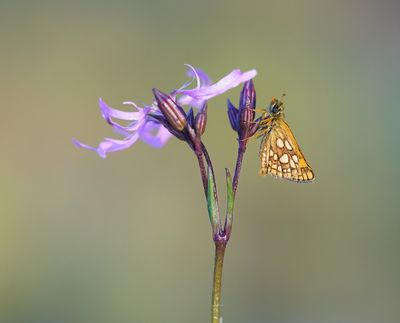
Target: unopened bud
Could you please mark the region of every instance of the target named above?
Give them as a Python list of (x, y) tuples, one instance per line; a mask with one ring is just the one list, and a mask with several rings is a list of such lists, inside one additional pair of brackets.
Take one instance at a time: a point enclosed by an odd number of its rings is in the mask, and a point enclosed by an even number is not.
[(228, 112), (228, 116), (230, 123), (231, 126), (234, 131), (238, 131), (238, 129), (237, 125), (238, 125), (237, 121), (238, 113), (238, 109), (233, 105), (229, 99), (228, 99), (227, 103), (228, 109), (227, 114)]
[(159, 109), (166, 119), (172, 128), (177, 131), (182, 131), (186, 127), (187, 123), (187, 118), (184, 110), (168, 95), (156, 89), (153, 89), (153, 93), (156, 100), (158, 104)]
[(190, 108), (187, 114), (187, 120), (189, 125), (193, 128), (194, 126), (194, 119), (195, 119), (194, 115), (193, 108)]
[(186, 141), (186, 137), (184, 132), (175, 130), (164, 116), (156, 114), (150, 114), (151, 115), (148, 115), (156, 120), (162, 125), (173, 135), (177, 138), (181, 140)]
[(256, 96), (254, 85), (252, 80), (245, 82), (240, 96), (239, 115), (239, 127), (242, 133), (246, 133), (251, 126), (255, 116)]
[(207, 105), (206, 102), (197, 114), (195, 118), (194, 125), (195, 130), (197, 135), (201, 135), (205, 132), (207, 121)]
[(248, 108), (255, 109), (256, 103), (256, 93), (253, 81), (249, 80), (244, 83), (243, 88), (240, 95), (239, 109)]

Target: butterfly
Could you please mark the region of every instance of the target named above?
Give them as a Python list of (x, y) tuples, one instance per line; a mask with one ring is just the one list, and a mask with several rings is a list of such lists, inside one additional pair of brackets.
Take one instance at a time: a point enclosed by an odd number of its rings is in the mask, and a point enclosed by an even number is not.
[(283, 102), (273, 97), (270, 104), (269, 108), (265, 110), (260, 118), (259, 125), (255, 137), (262, 137), (260, 145), (259, 156), (261, 165), (259, 174), (263, 176), (270, 174), (278, 177), (297, 182), (309, 182), (315, 179), (314, 172), (306, 160), (290, 128), (284, 119), (283, 110), (284, 109)]

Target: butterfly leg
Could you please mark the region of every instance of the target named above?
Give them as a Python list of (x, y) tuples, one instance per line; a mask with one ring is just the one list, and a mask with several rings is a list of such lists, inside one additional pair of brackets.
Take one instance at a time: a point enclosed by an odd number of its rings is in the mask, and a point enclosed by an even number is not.
[(246, 138), (241, 139), (241, 141), (243, 141), (253, 139), (257, 139), (263, 136), (267, 132), (269, 132), (265, 129), (261, 129), (259, 130), (258, 130), (252, 135)]

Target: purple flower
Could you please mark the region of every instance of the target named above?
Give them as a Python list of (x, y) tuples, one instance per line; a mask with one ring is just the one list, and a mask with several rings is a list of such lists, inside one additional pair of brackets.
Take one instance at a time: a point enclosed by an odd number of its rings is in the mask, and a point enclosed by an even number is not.
[[(93, 147), (82, 143), (75, 139), (73, 139), (73, 143), (78, 147), (85, 148), (96, 152), (103, 158), (105, 158), (107, 153), (125, 149), (133, 145), (139, 138), (154, 147), (162, 147), (172, 135), (162, 125), (155, 121), (147, 119), (150, 112), (159, 113), (157, 107), (153, 106), (146, 106), (143, 108), (138, 107), (134, 102), (127, 101), (122, 104), (131, 105), (136, 111), (123, 111), (114, 109), (110, 107), (100, 98), (99, 101), (99, 105), (101, 112), (103, 118), (111, 125), (115, 132), (125, 137), (121, 140), (109, 138), (105, 138), (100, 143), (98, 147)], [(125, 126), (115, 121), (114, 119), (122, 120), (129, 123)]]
[(178, 103), (182, 105), (190, 105), (199, 108), (203, 106), (205, 102), (213, 97), (217, 96), (255, 77), (257, 73), (254, 69), (243, 73), (238, 69), (233, 70), (233, 71), (214, 84), (209, 84), (211, 83), (207, 76), (204, 72), (200, 72), (196, 71), (193, 67), (189, 66), (192, 70), (197, 80), (197, 87), (189, 90), (183, 89), (177, 91), (178, 94), (184, 95), (178, 99)]
[[(127, 101), (122, 104), (133, 106), (133, 111), (123, 111), (111, 108), (100, 97), (99, 104), (102, 116), (112, 127), (115, 132), (123, 136), (123, 139), (104, 138), (97, 147), (86, 145), (75, 139), (72, 140), (76, 146), (97, 152), (104, 159), (108, 153), (129, 148), (139, 139), (152, 146), (158, 148), (163, 147), (173, 135), (153, 116), (158, 116), (162, 115), (158, 107), (156, 102), (140, 107), (133, 102)], [(171, 92), (169, 95), (181, 105), (190, 105), (199, 109), (210, 99), (225, 92), (254, 77), (257, 73), (254, 69), (243, 73), (239, 70), (235, 70), (217, 82), (213, 84), (207, 74), (203, 71), (188, 65), (188, 75), (192, 79), (177, 89)], [(194, 89), (186, 89), (195, 79), (197, 84)], [(122, 124), (117, 120), (121, 120)]]

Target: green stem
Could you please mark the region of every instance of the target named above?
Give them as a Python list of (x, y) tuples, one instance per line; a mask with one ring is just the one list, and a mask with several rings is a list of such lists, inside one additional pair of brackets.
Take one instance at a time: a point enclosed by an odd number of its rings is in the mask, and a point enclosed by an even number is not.
[(222, 278), (222, 274), (224, 257), (227, 241), (215, 241), (215, 251), (214, 274), (213, 284), (212, 299), (212, 304), (211, 315), (212, 313), (211, 322), (214, 323), (220, 323), (221, 311), (221, 298)]

